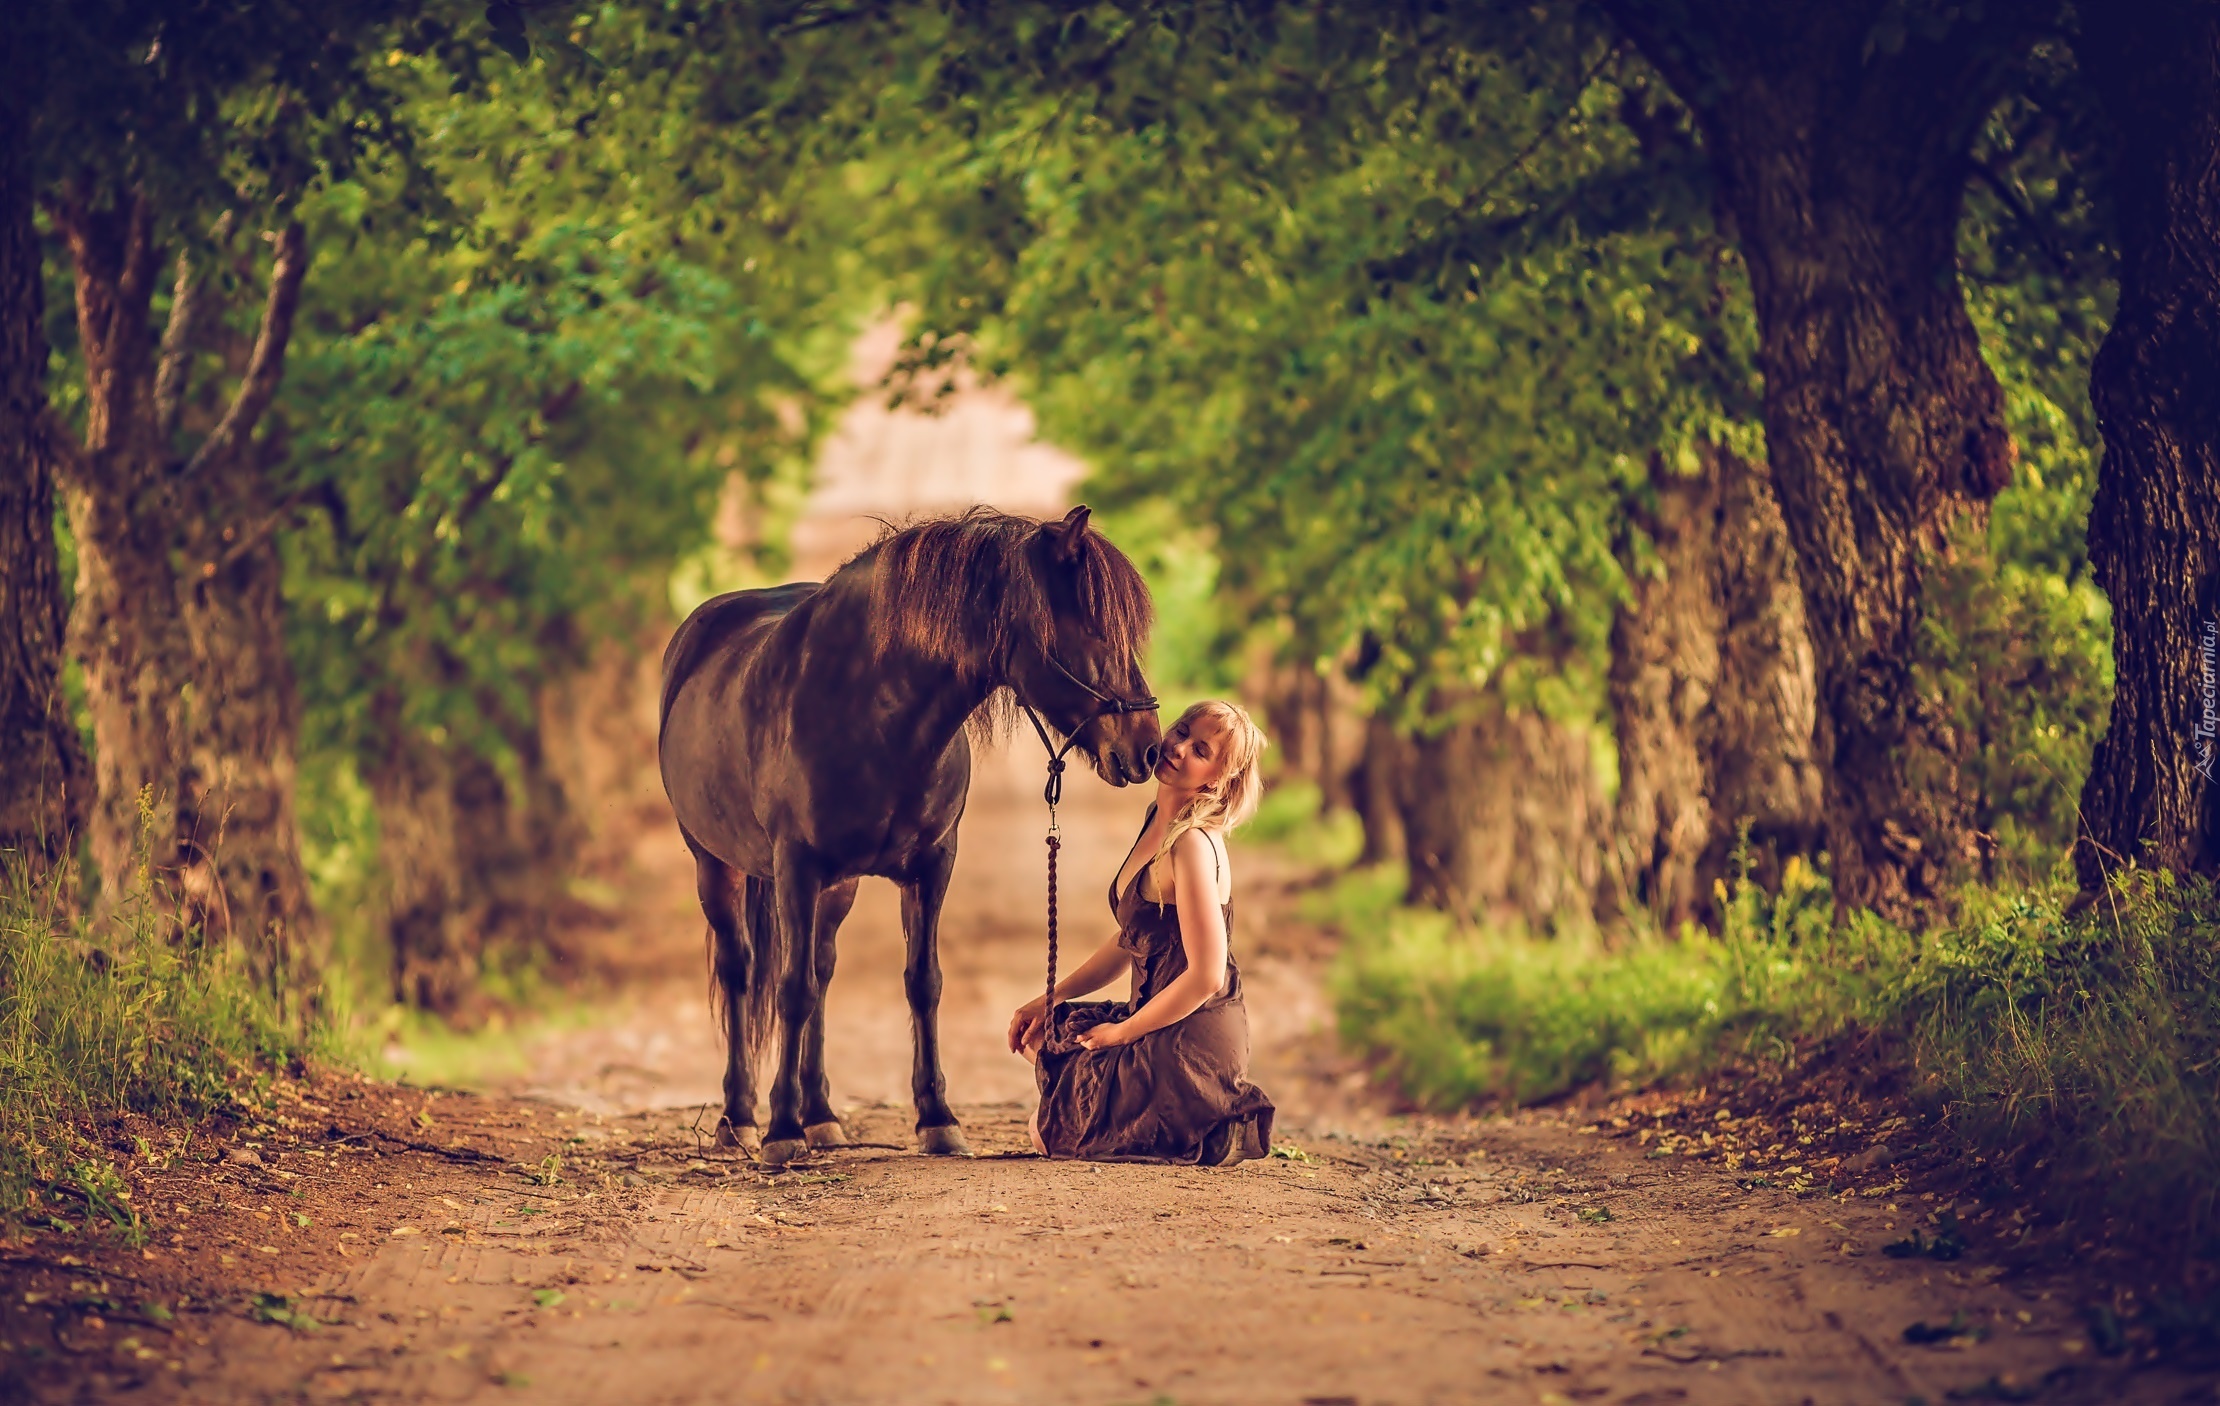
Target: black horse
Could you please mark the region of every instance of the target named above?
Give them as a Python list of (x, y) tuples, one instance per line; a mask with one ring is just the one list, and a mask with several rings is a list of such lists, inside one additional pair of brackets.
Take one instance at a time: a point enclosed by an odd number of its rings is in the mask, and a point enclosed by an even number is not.
[(772, 1029), (774, 979), (780, 1050), (760, 1159), (776, 1165), (845, 1140), (830, 1101), (823, 1058), (823, 993), (834, 969), (835, 939), (862, 875), (886, 876), (900, 885), (906, 946), (905, 987), (913, 1015), (913, 1091), (921, 1150), (955, 1155), (969, 1151), (947, 1102), (939, 1055), (937, 929), (971, 774), (966, 724), (1005, 722), (1012, 701), (1031, 707), (1076, 743), (1104, 779), (1119, 787), (1153, 775), (1161, 729), (1137, 661), (1152, 622), (1148, 591), (1130, 561), (1090, 525), (1085, 506), (1053, 524), (981, 509), (892, 531), (819, 583), (723, 594), (699, 607), (680, 627), (665, 653), (659, 750), (664, 786), (695, 860), (728, 1049), (720, 1145), (756, 1147), (756, 1068)]

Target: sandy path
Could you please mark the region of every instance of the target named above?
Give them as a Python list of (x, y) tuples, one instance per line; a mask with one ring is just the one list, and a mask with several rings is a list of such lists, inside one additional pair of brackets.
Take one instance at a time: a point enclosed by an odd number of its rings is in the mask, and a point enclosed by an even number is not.
[[(370, 1261), (327, 1262), (303, 1297), (329, 1328), (309, 1336), (224, 1317), (151, 1397), (368, 1401), (1306, 1403), (1539, 1402), (1901, 1402), (2040, 1386), (2044, 1401), (2180, 1400), (2181, 1381), (2089, 1372), (2071, 1291), (1978, 1267), (1885, 1259), (1877, 1251), (1923, 1208), (1882, 1197), (1832, 1199), (1741, 1188), (1714, 1169), (1591, 1135), (1558, 1116), (1427, 1124), (1388, 1117), (1327, 1045), (1317, 938), (1261, 915), (1236, 932), (1259, 1038), (1258, 1077), (1288, 1111), (1281, 1141), (1302, 1154), (1221, 1170), (1046, 1163), (1025, 1152), (1026, 1071), (999, 1046), (1005, 1013), (1038, 979), (1038, 803), (1022, 749), (988, 769), (970, 814), (950, 921), (946, 1014), (950, 1081), (978, 1157), (931, 1160), (911, 1153), (894, 904), (883, 892), (860, 904), (845, 934), (829, 1044), (837, 1098), (862, 1145), (774, 1177), (703, 1149), (689, 1128), (715, 1089), (716, 1052), (698, 984), (642, 992), (603, 1025), (554, 1037), (539, 1050), (533, 1102), (510, 1114), (567, 1154), (562, 1183), (535, 1188), (509, 1168), (380, 1163), (382, 1180), (349, 1222), (378, 1247)], [(1123, 851), (1133, 794), (1076, 786), (1067, 821), (1075, 909), (1084, 911)], [(1275, 875), (1252, 853), (1243, 871), (1246, 908), (1272, 912)], [(1967, 1331), (1949, 1347), (1908, 1345), (1904, 1327), (1954, 1320)], [(439, 1101), (436, 1126), (467, 1126), (474, 1115)]]
[[(600, 1019), (543, 1039), (506, 1102), (372, 1090), (339, 1093), (282, 1128), (251, 1130), (268, 1173), (214, 1164), (194, 1230), (224, 1247), (223, 1272), (285, 1299), (294, 1326), (274, 1325), (253, 1298), (209, 1296), (157, 1349), (123, 1338), (77, 1399), (248, 1400), (883, 1403), (1618, 1403), (1940, 1402), (1945, 1399), (2174, 1400), (2183, 1383), (2089, 1363), (2070, 1287), (1878, 1253), (1933, 1207), (1887, 1194), (1839, 1200), (1740, 1187), (1715, 1169), (1588, 1134), (1562, 1117), (1427, 1123), (1391, 1118), (1329, 1036), (1324, 937), (1285, 918), (1287, 874), (1240, 846), (1236, 950), (1248, 980), (1258, 1079), (1281, 1106), (1284, 1156), (1222, 1170), (1045, 1163), (1024, 1149), (1031, 1072), (1001, 1045), (1008, 1013), (1042, 977), (1042, 817), (1032, 739), (1022, 735), (979, 765), (944, 927), (944, 1034), (949, 1085), (978, 1157), (928, 1160), (909, 1151), (908, 1032), (894, 891), (870, 880), (842, 935), (827, 1050), (835, 1097), (860, 1144), (772, 1177), (700, 1143), (715, 1114), (720, 1056), (698, 976), (613, 993)], [(1101, 893), (1129, 843), (1144, 797), (1077, 778), (1064, 814), (1067, 939), (1076, 956), (1109, 932)], [(639, 837), (632, 893), (634, 970), (700, 971), (702, 924), (676, 830), (652, 827)], [(887, 455), (898, 434), (873, 422), (852, 438), (865, 498), (921, 481)], [(343, 1113), (375, 1103), (399, 1132), (342, 1138)], [(962, 450), (912, 460), (974, 464), (982, 431), (950, 422)], [(1905, 1342), (1914, 1320), (1963, 1329), (1942, 1347)], [(430, 1155), (476, 1138), (499, 1158), (460, 1164)], [(850, 544), (853, 524), (818, 531), (823, 555)], [(553, 1168), (560, 1180), (539, 1185), (518, 1168)]]

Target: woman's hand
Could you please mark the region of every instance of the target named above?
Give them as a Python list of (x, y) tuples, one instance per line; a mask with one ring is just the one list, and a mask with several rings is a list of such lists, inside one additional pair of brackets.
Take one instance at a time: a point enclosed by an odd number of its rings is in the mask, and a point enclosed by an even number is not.
[(1132, 1043), (1139, 1035), (1128, 1029), (1129, 1021), (1099, 1023), (1077, 1037), (1080, 1044), (1091, 1050), (1102, 1050)]
[(1018, 1008), (1013, 1015), (1008, 1032), (1009, 1048), (1014, 1053), (1020, 1053), (1030, 1044), (1045, 1035), (1047, 1024), (1045, 995), (1033, 999)]

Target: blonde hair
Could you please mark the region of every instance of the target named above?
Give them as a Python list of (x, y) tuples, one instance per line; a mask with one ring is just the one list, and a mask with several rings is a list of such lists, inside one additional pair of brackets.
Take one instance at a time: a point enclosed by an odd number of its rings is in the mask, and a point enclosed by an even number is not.
[(1252, 818), (1261, 802), (1262, 784), (1259, 762), (1268, 740), (1247, 711), (1237, 704), (1223, 700), (1205, 700), (1188, 707), (1173, 724), (1173, 731), (1206, 716), (1219, 718), (1226, 727), (1226, 767), (1218, 780), (1192, 797), (1173, 818), (1155, 858), (1167, 856), (1178, 838), (1191, 829), (1230, 831)]

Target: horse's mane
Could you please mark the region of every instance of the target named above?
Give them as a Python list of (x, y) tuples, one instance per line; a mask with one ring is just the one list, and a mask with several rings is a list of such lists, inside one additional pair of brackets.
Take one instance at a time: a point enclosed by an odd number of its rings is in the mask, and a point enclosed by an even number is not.
[[(1045, 584), (1026, 552), (1042, 521), (981, 507), (957, 515), (892, 526), (850, 563), (876, 553), (871, 587), (873, 647), (880, 654), (904, 648), (951, 666), (964, 676), (979, 677), (1015, 643), (1053, 651), (1056, 626)], [(1139, 660), (1153, 621), (1153, 606), (1143, 579), (1127, 557), (1089, 523), (1078, 538), (1075, 568), (1077, 605), (1091, 631), (1104, 640), (1112, 660)], [(1007, 697), (999, 689), (979, 720), (990, 733), (1009, 713)]]

